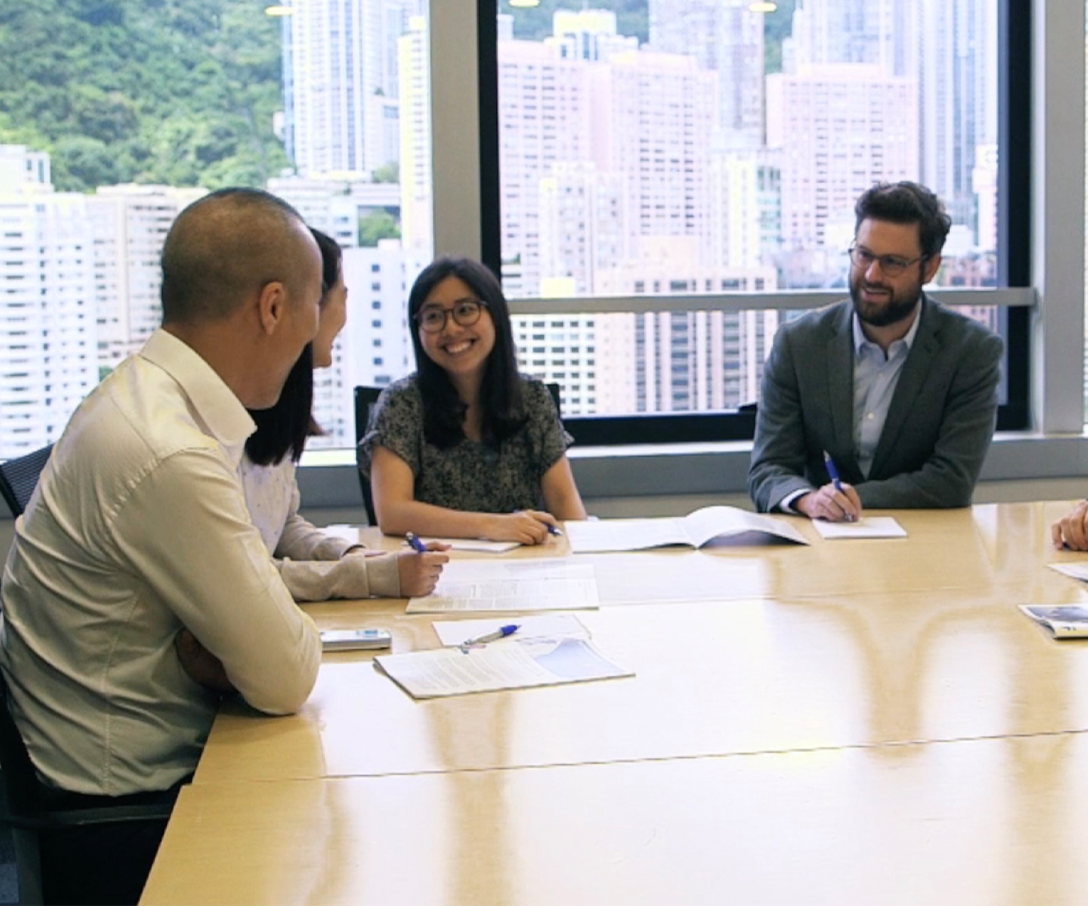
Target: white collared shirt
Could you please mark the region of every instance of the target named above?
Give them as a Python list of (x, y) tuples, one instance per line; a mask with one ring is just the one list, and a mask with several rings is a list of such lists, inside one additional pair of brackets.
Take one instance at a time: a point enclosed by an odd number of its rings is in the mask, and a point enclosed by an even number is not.
[(912, 325), (904, 337), (891, 343), (886, 354), (880, 346), (866, 338), (856, 312), (852, 316), (854, 359), (854, 404), (853, 417), (855, 449), (860, 470), (867, 479), (901, 372), (919, 328), (921, 309), (919, 304)]
[(249, 513), (295, 601), (321, 601), (337, 598), (400, 597), (399, 570), (396, 554), (364, 556), (359, 544), (328, 535), (299, 515), (300, 495), (297, 483), (295, 463), (287, 456), (277, 464), (259, 466), (243, 454), (239, 470)]
[(90, 394), (76, 411), (47, 464), (25, 515), (19, 519), (3, 576), (0, 662), (11, 691), (11, 708), (36, 768), (48, 783), (73, 792), (113, 795), (168, 788), (194, 770), (219, 700), (185, 674), (174, 648), (175, 635), (184, 626), (224, 665), (229, 679), (251, 706), (271, 714), (295, 711), (313, 688), (320, 660), (320, 642), (314, 623), (296, 607), (249, 516), (236, 472), (245, 440), (255, 426), (238, 399), (196, 351), (162, 329)]

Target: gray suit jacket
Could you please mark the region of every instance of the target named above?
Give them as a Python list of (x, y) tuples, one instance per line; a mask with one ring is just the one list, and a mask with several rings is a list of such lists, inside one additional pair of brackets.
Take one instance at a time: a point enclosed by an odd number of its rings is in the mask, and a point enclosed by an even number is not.
[(826, 449), (837, 466), (843, 481), (854, 485), (865, 508), (934, 508), (968, 506), (995, 426), (1003, 341), (979, 324), (924, 297), (919, 328), (900, 375), (867, 480), (858, 468), (854, 443), (852, 305), (849, 299), (781, 326), (765, 366), (747, 489), (758, 511), (774, 511), (785, 497), (800, 489), (812, 490), (829, 482), (822, 455)]

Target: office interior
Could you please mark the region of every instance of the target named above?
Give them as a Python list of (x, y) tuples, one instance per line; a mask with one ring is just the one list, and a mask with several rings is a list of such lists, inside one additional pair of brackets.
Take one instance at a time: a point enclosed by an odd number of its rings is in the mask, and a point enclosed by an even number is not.
[[(975, 496), (976, 503), (1083, 498), (1088, 482), (1088, 439), (1085, 435), (1085, 4), (1080, 0), (1001, 0), (1002, 15), (1031, 21), (1030, 142), (1016, 141), (1029, 155), (1026, 235), (1009, 241), (1025, 243), (1034, 303), (1030, 309), (1029, 374), (1029, 427), (995, 435)], [(480, 257), (484, 250), (480, 175), (490, 164), (481, 150), (477, 57), (479, 15), (494, 5), (476, 0), (433, 0), (430, 7), (435, 251)], [(712, 502), (750, 507), (744, 487), (751, 443), (739, 441), (571, 448), (572, 467), (589, 511), (597, 516), (675, 515)], [(348, 450), (304, 459), (299, 474), (305, 515), (317, 524), (365, 521), (353, 454)], [(13, 533), (13, 521), (5, 514), (0, 517), (0, 549), (7, 550)], [(632, 310), (651, 310), (652, 299), (632, 300)], [(1011, 73), (1014, 84), (1027, 74)]]

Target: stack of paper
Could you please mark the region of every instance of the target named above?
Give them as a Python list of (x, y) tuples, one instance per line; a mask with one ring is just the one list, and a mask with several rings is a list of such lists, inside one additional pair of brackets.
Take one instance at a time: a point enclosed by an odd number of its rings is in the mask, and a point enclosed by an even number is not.
[(599, 595), (592, 565), (576, 564), (564, 558), (542, 558), (499, 562), (465, 561), (452, 561), (445, 566), (434, 592), (426, 597), (410, 599), (407, 609), (408, 613), (423, 613), (456, 611), (486, 611), (495, 612), (588, 609), (599, 608)]

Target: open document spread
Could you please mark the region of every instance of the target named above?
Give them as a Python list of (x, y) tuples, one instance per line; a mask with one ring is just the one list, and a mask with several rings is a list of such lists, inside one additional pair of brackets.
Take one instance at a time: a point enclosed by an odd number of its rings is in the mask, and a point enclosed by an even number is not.
[(572, 551), (578, 553), (630, 551), (677, 545), (699, 548), (715, 538), (752, 532), (775, 536), (801, 544), (808, 543), (788, 517), (762, 515), (727, 506), (712, 506), (698, 509), (683, 517), (671, 517), (624, 519), (603, 519), (595, 521), (566, 521), (565, 526)]
[(422, 699), (471, 693), (543, 686), (631, 676), (635, 673), (612, 662), (587, 640), (575, 638), (509, 640), (466, 650), (457, 647), (381, 656), (374, 658), (384, 672), (414, 698)]
[(407, 613), (429, 613), (453, 611), (485, 611), (494, 612), (593, 609), (599, 607), (598, 589), (592, 565), (576, 564), (565, 558), (543, 558), (494, 562), (472, 561), (452, 561), (445, 566), (434, 592), (428, 596), (409, 599)]

